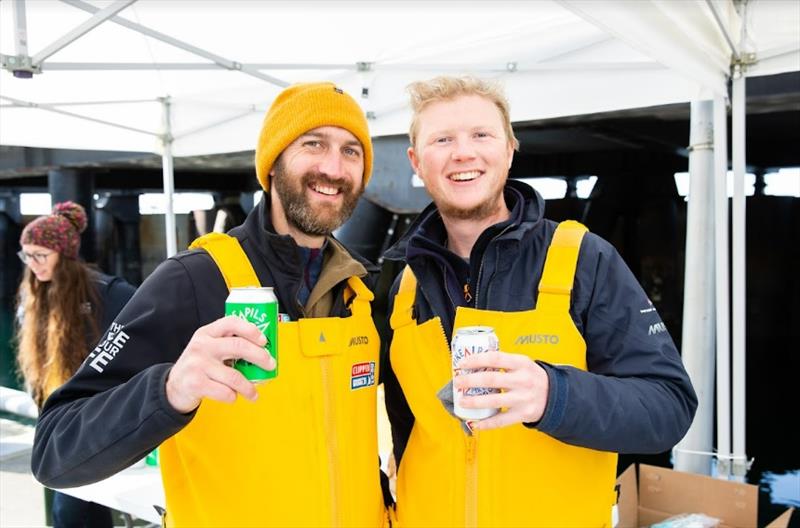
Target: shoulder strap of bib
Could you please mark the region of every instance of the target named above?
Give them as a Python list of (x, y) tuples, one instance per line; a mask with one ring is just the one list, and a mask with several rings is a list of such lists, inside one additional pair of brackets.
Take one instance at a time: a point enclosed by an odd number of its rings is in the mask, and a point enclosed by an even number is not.
[(229, 290), (235, 287), (257, 287), (261, 285), (249, 260), (237, 239), (227, 234), (212, 232), (197, 238), (190, 244), (189, 249), (202, 249), (209, 253), (222, 274)]
[(588, 229), (578, 222), (570, 220), (559, 223), (548, 249), (541, 281), (538, 288), (537, 308), (561, 311), (569, 310), (570, 299), (581, 242)]
[(393, 310), (390, 319), (390, 325), (393, 330), (405, 325), (410, 324), (413, 320), (413, 307), (415, 299), (417, 283), (416, 277), (410, 267), (407, 264), (403, 271), (398, 291), (395, 297)]

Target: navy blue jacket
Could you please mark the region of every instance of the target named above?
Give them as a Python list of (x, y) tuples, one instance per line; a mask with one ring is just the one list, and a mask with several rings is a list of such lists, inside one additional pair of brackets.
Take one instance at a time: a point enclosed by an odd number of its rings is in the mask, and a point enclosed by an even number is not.
[[(541, 363), (549, 377), (549, 396), (544, 415), (537, 424), (527, 424), (565, 443), (620, 453), (657, 453), (670, 449), (684, 436), (693, 418), (698, 401), (675, 346), (658, 313), (617, 251), (601, 238), (588, 232), (581, 243), (569, 313), (586, 343), (588, 372), (571, 367)], [(424, 210), (396, 245), (387, 251), (385, 259), (405, 260), (419, 279), (414, 310), (418, 325), (438, 315), (450, 340), (456, 305), (499, 311), (521, 311), (534, 309), (546, 253), (558, 223), (544, 219), (544, 202), (540, 195), (526, 184), (509, 179), (503, 193), (511, 214), (509, 220), (486, 229), (476, 243), (467, 262), (445, 248), (446, 234), (441, 217), (433, 204)], [(387, 410), (392, 426), (395, 456), (398, 465), (415, 420), (386, 356), (383, 365)], [(399, 276), (390, 292), (390, 315), (399, 284)], [(468, 286), (472, 299), (465, 299), (464, 286)]]

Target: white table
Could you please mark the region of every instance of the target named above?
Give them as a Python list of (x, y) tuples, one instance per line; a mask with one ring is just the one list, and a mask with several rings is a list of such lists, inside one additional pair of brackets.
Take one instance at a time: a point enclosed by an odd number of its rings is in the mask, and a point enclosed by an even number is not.
[(159, 468), (137, 464), (125, 470), (104, 480), (88, 485), (73, 488), (59, 489), (59, 491), (84, 500), (94, 502), (128, 514), (136, 518), (160, 525), (161, 519), (154, 506), (165, 507), (164, 493)]

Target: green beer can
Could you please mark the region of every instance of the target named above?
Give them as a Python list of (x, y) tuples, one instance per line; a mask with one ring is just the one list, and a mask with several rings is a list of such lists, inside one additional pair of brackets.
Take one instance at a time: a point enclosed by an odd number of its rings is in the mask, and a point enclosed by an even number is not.
[(242, 359), (237, 359), (234, 363), (234, 367), (243, 374), (245, 378), (255, 383), (260, 383), (278, 376), (278, 303), (272, 287), (245, 287), (243, 288), (232, 288), (225, 304), (225, 315), (232, 315), (246, 320), (256, 325), (261, 331), (267, 340), (264, 348), (272, 355), (276, 362), (275, 370), (267, 371), (252, 363)]

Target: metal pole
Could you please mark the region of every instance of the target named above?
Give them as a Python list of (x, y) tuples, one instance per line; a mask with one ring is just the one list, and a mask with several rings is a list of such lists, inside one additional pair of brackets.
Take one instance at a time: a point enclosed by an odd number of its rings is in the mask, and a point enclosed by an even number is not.
[(714, 204), (713, 184), (714, 180), (714, 162), (713, 101), (692, 101), (691, 108), (689, 159), (690, 187), (687, 216), (682, 352), (682, 358), (698, 396), (699, 402), (697, 413), (689, 430), (675, 450), (675, 468), (681, 471), (710, 475), (711, 471), (711, 457), (704, 453), (711, 453), (713, 443), (714, 357), (714, 307), (713, 303), (714, 257), (708, 251), (714, 240), (713, 220)]
[(728, 164), (727, 153), (727, 111), (725, 98), (717, 94), (714, 100), (714, 153), (715, 157), (714, 202), (715, 219), (714, 223), (715, 271), (716, 322), (717, 402), (717, 474), (719, 478), (728, 479), (730, 474), (730, 458), (731, 453), (730, 434), (731, 430), (730, 413), (730, 320), (728, 222), (727, 175)]
[(173, 203), (174, 187), (174, 177), (173, 160), (171, 148), (173, 140), (171, 129), (171, 102), (169, 96), (162, 99), (164, 130), (161, 136), (162, 150), (162, 159), (163, 183), (165, 202), (166, 257), (168, 258), (177, 253), (176, 232), (176, 228)]
[(744, 179), (746, 170), (745, 147), (745, 78), (738, 64), (734, 72), (732, 95), (732, 160), (734, 180), (732, 238), (733, 261), (732, 266), (733, 310), (733, 429), (733, 475), (736, 480), (744, 481), (747, 473), (747, 462), (745, 438), (746, 422), (746, 361), (745, 330), (746, 320), (745, 277), (746, 265), (745, 238), (746, 232)]
[(15, 25), (15, 49), (17, 56), (28, 56), (27, 35), (26, 8), (24, 0), (14, 0), (14, 6), (13, 6)]

